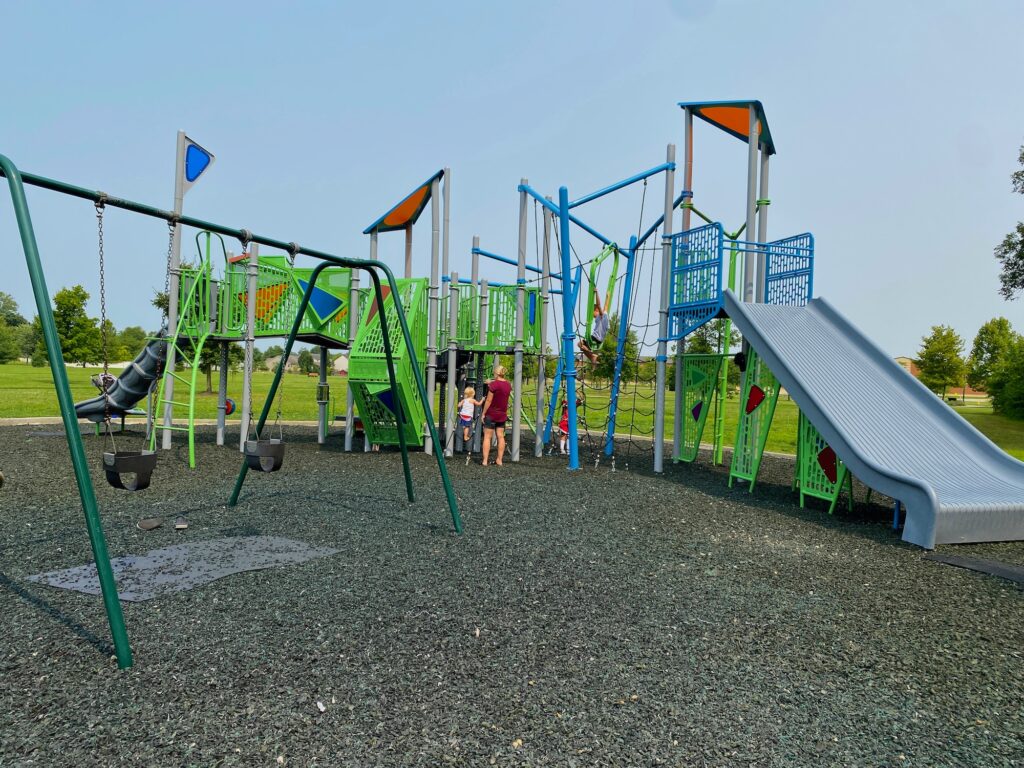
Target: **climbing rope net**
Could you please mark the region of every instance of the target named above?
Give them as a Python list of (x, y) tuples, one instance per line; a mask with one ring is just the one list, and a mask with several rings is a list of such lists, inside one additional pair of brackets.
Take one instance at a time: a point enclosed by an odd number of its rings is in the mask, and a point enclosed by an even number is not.
[[(599, 358), (595, 365), (576, 349), (577, 413), (580, 463), (598, 468), (603, 462), (621, 462), (621, 468), (628, 468), (631, 456), (653, 454), (655, 407), (655, 352), (658, 336), (657, 282), (662, 252), (659, 226), (647, 241), (654, 245), (640, 245), (633, 254), (633, 288), (628, 298), (626, 340), (623, 346), (615, 421), (614, 444), (611, 456), (606, 455), (607, 436), (612, 416), (611, 404), (619, 329), (625, 297), (625, 274), (615, 275), (611, 304), (603, 308), (612, 322), (600, 348), (592, 350)], [(564, 377), (557, 379), (561, 390), (553, 401), (551, 389), (557, 378), (545, 375), (543, 413), (555, 402), (554, 413), (548, 417), (554, 424), (546, 452), (550, 456), (559, 452), (559, 423), (565, 400)], [(597, 284), (590, 285), (584, 271), (595, 259), (584, 261), (570, 242), (570, 252), (580, 273), (573, 318), (577, 339), (582, 338), (588, 321), (581, 311), (581, 291), (598, 291)], [(522, 409), (530, 420), (537, 413), (536, 388), (524, 387)], [(555, 311), (548, 316), (553, 318), (554, 337), (559, 343), (557, 353), (546, 357), (561, 359), (561, 312)], [(647, 185), (645, 180), (636, 237), (643, 231), (644, 205)], [(539, 232), (536, 202), (534, 212), (535, 250), (539, 264)], [(561, 260), (562, 244), (556, 227), (554, 231), (554, 254)], [(572, 290), (572, 286), (562, 284), (562, 291)], [(534, 425), (537, 430), (544, 430), (543, 423)], [(541, 275), (530, 282), (543, 279)]]

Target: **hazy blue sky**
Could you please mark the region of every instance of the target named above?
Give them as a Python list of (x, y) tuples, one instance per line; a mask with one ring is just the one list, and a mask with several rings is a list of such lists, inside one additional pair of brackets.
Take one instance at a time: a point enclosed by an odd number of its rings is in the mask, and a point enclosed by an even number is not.
[[(1000, 300), (993, 247), (1024, 214), (1024, 198), (1011, 194), (1009, 177), (1023, 140), (1024, 2), (875, 2), (656, 0), (635, 3), (551, 2), (337, 3), (7, 3), (4, 9), (5, 116), (0, 127), (0, 150), (26, 170), (166, 207), (172, 204), (175, 130), (183, 128), (218, 155), (217, 163), (185, 200), (187, 213), (349, 255), (365, 256), (368, 244), (361, 230), (436, 168), (453, 168), (452, 266), (466, 274), (472, 234), (496, 251), (514, 253), (520, 176), (551, 195), (564, 183), (574, 197), (660, 162), (668, 142), (683, 143), (681, 100), (760, 98), (779, 151), (772, 163), (769, 233), (774, 237), (811, 230), (817, 242), (816, 294), (827, 297), (892, 354), (912, 354), (931, 324), (950, 323), (970, 342), (981, 321), (1003, 314), (1024, 331), (1024, 305)], [(112, 210), (107, 226), (112, 318), (117, 325), (158, 323), (148, 298), (163, 282), (164, 224)], [(80, 281), (98, 298), (94, 215), (90, 204), (34, 189), (29, 194), (51, 291)], [(699, 122), (696, 133), (695, 203), (731, 228), (743, 220), (745, 145)], [(9, 266), (0, 282), (31, 313), (31, 292), (9, 204), (0, 204), (0, 247)], [(599, 229), (624, 242), (639, 224), (640, 189), (582, 210)], [(429, 217), (416, 236), (418, 273), (428, 273)], [(397, 268), (401, 264), (402, 236), (382, 235), (382, 256)], [(660, 182), (648, 190), (646, 219), (658, 214), (663, 193)], [(598, 248), (580, 233), (573, 241), (583, 256)], [(492, 279), (509, 279), (512, 269), (493, 264)]]

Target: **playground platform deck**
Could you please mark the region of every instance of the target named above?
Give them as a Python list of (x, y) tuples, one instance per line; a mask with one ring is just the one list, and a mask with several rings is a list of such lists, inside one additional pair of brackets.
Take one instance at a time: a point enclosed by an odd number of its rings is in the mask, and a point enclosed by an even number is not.
[[(150, 492), (126, 495), (96, 484), (112, 555), (138, 554), (182, 542), (246, 535), (283, 536), (340, 552), (302, 565), (237, 574), (196, 589), (124, 607), (137, 665), (119, 673), (109, 654), (107, 626), (99, 599), (25, 581), (30, 574), (84, 564), (91, 558), (60, 427), (0, 426), (0, 444), (21, 446), (3, 457), (7, 484), (0, 492), (0, 608), (5, 618), (1, 696), (0, 761), (5, 764), (272, 765), (485, 765), (1014, 765), (1022, 757), (1024, 680), (1018, 639), (1024, 634), (1024, 592), (1009, 582), (933, 562), (892, 534), (888, 498), (829, 517), (817, 502), (802, 510), (792, 503), (792, 460), (766, 457), (755, 497), (726, 485), (724, 469), (711, 469), (705, 456), (655, 477), (647, 450), (620, 450), (617, 467), (568, 473), (558, 458), (533, 459), (499, 469), (449, 462), (466, 525), (464, 536), (453, 535), (432, 458), (412, 455), (419, 503), (405, 503), (397, 452), (342, 454), (337, 436), (321, 451), (311, 429), (288, 428), (288, 460), (280, 473), (250, 478), (237, 509), (224, 506), (241, 459), (234, 451), (213, 449), (211, 429), (199, 430), (205, 461), (190, 471), (184, 445), (162, 455)], [(1024, 564), (1024, 543), (940, 546), (938, 552)], [(134, 523), (154, 513), (168, 518), (165, 526), (144, 534)], [(172, 516), (187, 513), (190, 529), (175, 534)], [(91, 460), (100, 442), (86, 438)]]

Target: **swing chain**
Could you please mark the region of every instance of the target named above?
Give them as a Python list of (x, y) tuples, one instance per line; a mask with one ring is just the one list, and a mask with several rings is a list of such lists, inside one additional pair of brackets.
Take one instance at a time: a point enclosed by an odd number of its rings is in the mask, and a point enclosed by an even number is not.
[[(167, 223), (168, 225), (168, 245), (166, 257), (166, 263), (164, 293), (166, 300), (166, 304), (163, 309), (163, 318), (165, 325), (169, 318), (169, 310), (171, 299), (169, 294), (170, 290), (170, 277), (172, 269), (173, 251), (176, 233), (177, 223), (176, 219), (169, 219)], [(172, 334), (175, 329), (168, 329)]]
[(104, 231), (105, 194), (101, 193), (95, 204), (98, 236), (99, 283), (100, 291), (101, 326), (101, 337), (103, 364), (103, 372), (101, 381), (103, 393), (107, 392), (107, 378), (109, 369), (108, 352), (108, 335), (106, 311), (105, 276)]

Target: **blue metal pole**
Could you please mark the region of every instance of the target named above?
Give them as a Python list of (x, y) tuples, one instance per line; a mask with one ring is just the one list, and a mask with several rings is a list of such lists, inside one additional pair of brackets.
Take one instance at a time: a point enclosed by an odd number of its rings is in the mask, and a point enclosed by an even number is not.
[[(563, 377), (564, 365), (564, 348), (559, 353), (559, 358), (552, 387), (544, 433), (544, 443), (550, 443), (553, 424), (553, 416), (556, 411), (557, 403)], [(575, 272), (575, 276), (570, 282), (570, 290), (564, 292), (563, 297), (568, 296), (572, 307), (576, 306), (579, 288), (581, 284), (582, 268), (577, 266)]]
[(614, 447), (613, 440), (616, 426), (617, 406), (622, 368), (624, 360), (625, 346), (628, 334), (629, 312), (634, 272), (634, 256), (638, 241), (635, 235), (630, 237), (630, 257), (627, 262), (627, 267), (619, 317), (619, 322), (616, 355), (610, 398), (609, 422), (605, 448), (606, 455), (612, 456)]
[[(574, 322), (574, 307), (567, 296), (563, 294), (563, 329), (562, 336), (569, 428), (569, 470), (579, 469), (578, 432), (576, 397), (576, 372), (574, 350), (575, 335)], [(571, 263), (570, 228), (568, 190), (564, 186), (559, 188), (559, 214), (563, 284), (570, 279)]]
[(674, 170), (676, 164), (672, 163), (663, 163), (653, 168), (635, 175), (585, 196), (571, 203), (568, 207), (571, 209), (635, 183), (667, 170)]

